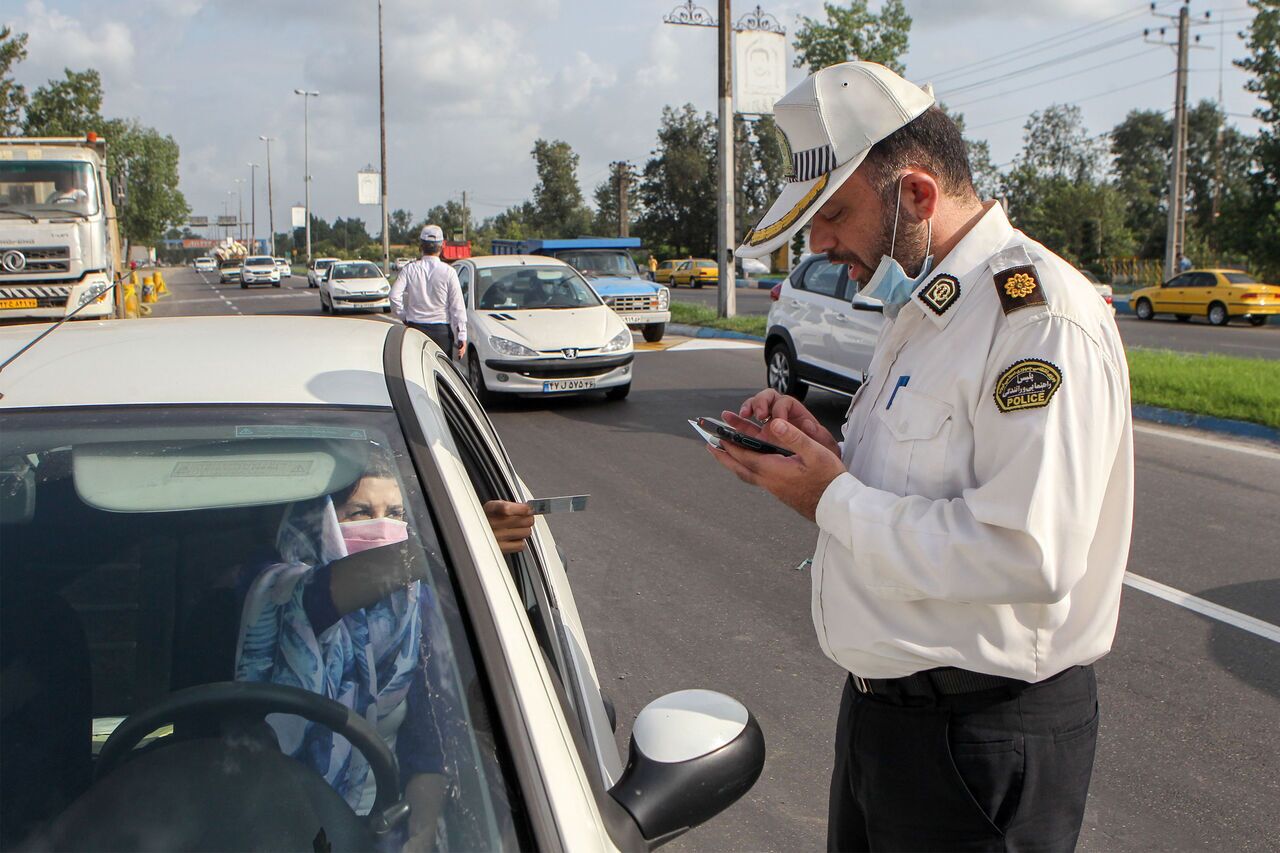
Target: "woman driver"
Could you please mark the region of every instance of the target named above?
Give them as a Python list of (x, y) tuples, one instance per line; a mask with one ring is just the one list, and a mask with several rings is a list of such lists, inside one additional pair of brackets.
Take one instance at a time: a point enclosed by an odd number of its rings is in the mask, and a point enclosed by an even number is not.
[[(290, 505), (276, 535), (281, 561), (266, 568), (253, 580), (245, 600), (236, 660), (236, 680), (289, 684), (337, 701), (369, 720), (397, 756), (412, 808), (409, 829), (412, 836), (433, 835), (445, 790), (440, 732), (427, 684), (439, 676), (427, 651), (439, 644), (431, 639), (436, 620), (423, 620), (436, 610), (430, 588), (420, 580), (424, 572), (408, 570), (412, 552), (405, 550), (393, 560), (345, 560), (351, 555), (406, 542), (409, 536), (403, 497), (393, 467), (379, 455), (355, 483), (334, 495)], [(366, 758), (326, 727), (294, 716), (272, 715), (268, 719), (277, 735), (282, 751), (315, 767), (358, 814), (371, 810), (375, 789)], [(534, 518), (527, 504), (491, 500), (483, 506), (503, 553), (518, 552), (531, 535)], [(398, 577), (388, 576), (389, 565), (396, 565)]]

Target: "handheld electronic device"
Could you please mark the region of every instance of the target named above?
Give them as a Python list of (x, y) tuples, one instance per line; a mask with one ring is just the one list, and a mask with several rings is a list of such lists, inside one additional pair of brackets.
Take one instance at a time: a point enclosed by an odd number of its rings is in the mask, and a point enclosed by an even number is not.
[(719, 442), (713, 440), (713, 436), (721, 440), (726, 440), (746, 449), (761, 453), (781, 455), (785, 457), (793, 456), (794, 452), (763, 440), (746, 435), (717, 419), (706, 417), (701, 417), (689, 421), (710, 445), (719, 448)]

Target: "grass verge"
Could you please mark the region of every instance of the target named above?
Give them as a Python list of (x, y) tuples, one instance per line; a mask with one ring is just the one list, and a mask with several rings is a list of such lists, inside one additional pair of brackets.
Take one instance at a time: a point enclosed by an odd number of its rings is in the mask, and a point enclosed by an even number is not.
[(1205, 415), (1244, 421), (1280, 429), (1280, 361), (1231, 357), (1213, 354), (1190, 354), (1130, 347), (1128, 354), (1133, 402)]
[(766, 327), (767, 317), (742, 315), (730, 318), (718, 318), (715, 310), (702, 305), (673, 301), (671, 305), (672, 322), (734, 331), (764, 338)]

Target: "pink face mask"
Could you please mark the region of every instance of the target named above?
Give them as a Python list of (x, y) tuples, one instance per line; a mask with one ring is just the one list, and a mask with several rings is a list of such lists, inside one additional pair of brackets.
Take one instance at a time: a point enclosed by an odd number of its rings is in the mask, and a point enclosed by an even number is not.
[(408, 530), (405, 522), (389, 518), (378, 518), (369, 520), (342, 522), (339, 525), (348, 553), (354, 554), (370, 549), (406, 541), (408, 537)]

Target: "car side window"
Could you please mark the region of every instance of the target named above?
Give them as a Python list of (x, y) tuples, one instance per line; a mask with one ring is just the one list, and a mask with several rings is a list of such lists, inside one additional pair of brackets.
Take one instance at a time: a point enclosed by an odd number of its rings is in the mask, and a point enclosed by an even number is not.
[(1163, 286), (1169, 288), (1185, 287), (1189, 285), (1190, 275), (1188, 274), (1182, 274), (1166, 282)]
[(806, 291), (833, 298), (838, 298), (842, 282), (842, 267), (822, 260), (813, 262), (805, 271), (799, 288)]
[(456, 271), (465, 301), (469, 298), (471, 287), (472, 274), (470, 265), (465, 264), (460, 264), (456, 266)]
[(1210, 273), (1202, 273), (1194, 273), (1190, 274), (1190, 280), (1187, 286), (1198, 287), (1213, 287), (1217, 285), (1216, 276)]

